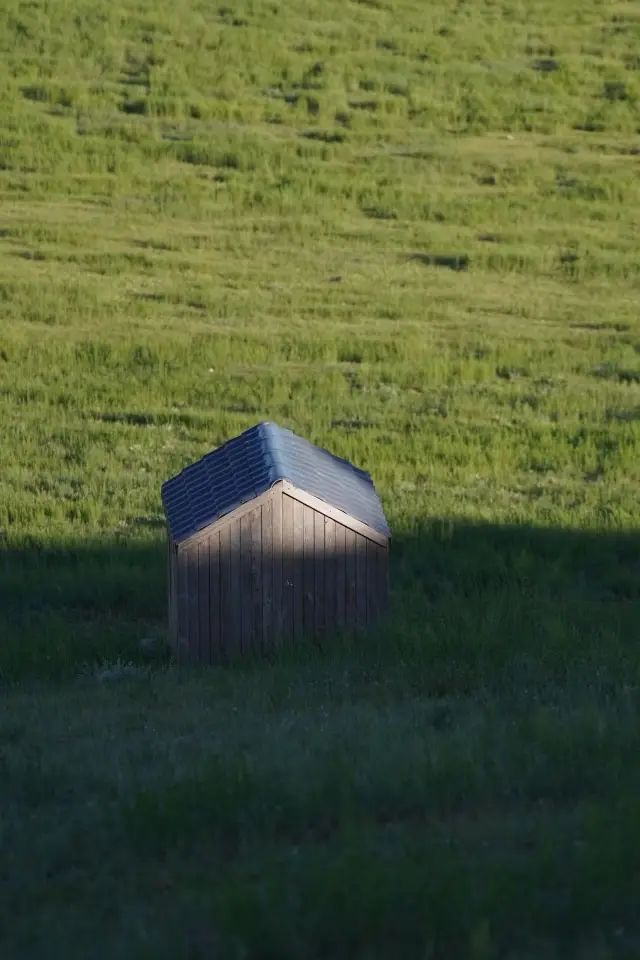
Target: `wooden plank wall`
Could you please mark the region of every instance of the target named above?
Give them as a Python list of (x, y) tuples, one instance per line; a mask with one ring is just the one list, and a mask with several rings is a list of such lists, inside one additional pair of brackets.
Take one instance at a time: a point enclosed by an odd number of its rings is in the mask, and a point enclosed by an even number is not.
[(195, 663), (217, 663), (269, 650), (279, 638), (299, 642), (333, 631), (357, 631), (371, 625), (385, 610), (388, 585), (388, 550), (279, 490), (254, 508), (226, 522), (177, 552), (170, 587), (177, 595), (170, 603), (176, 625), (177, 650), (180, 660)]

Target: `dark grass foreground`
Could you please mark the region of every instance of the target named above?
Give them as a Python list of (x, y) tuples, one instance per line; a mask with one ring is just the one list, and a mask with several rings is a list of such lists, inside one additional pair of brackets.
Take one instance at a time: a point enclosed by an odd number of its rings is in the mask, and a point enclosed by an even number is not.
[[(352, 643), (285, 651), (273, 663), (195, 674), (145, 663), (137, 642), (152, 630), (160, 637), (164, 613), (164, 555), (161, 542), (51, 553), (28, 547), (3, 554), (0, 579), (3, 601), (2, 676), (31, 683), (5, 683), (0, 711), (0, 950), (2, 957), (299, 958), (636, 957), (640, 944), (636, 897), (640, 884), (639, 586), (639, 536), (605, 535), (436, 522), (393, 540), (393, 614), (383, 631)], [(119, 657), (140, 669), (92, 672), (91, 664)], [(37, 681), (79, 676), (63, 689)]]

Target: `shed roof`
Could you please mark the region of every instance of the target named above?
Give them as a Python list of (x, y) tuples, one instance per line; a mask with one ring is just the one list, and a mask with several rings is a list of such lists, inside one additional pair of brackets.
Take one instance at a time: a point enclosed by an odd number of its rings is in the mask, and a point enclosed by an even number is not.
[(387, 538), (391, 535), (371, 477), (367, 472), (271, 422), (260, 423), (206, 455), (163, 484), (161, 493), (172, 542), (180, 543), (243, 504), (266, 492), (274, 483), (284, 480), (371, 527)]

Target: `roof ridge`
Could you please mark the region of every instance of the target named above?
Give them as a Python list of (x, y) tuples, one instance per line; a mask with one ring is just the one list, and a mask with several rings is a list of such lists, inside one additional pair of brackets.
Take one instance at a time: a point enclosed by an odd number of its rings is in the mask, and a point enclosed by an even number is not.
[(279, 481), (286, 480), (293, 485), (340, 509), (388, 537), (391, 535), (371, 475), (351, 462), (268, 420), (264, 420), (228, 440), (193, 463), (183, 468), (179, 474), (162, 484), (162, 498), (173, 542), (179, 542), (266, 491)]
[(283, 429), (273, 422), (268, 420), (260, 422), (257, 426), (258, 433), (263, 451), (269, 460), (269, 472), (271, 485), (283, 479), (291, 479), (288, 475), (291, 471), (287, 466), (287, 462), (282, 450), (280, 439)]

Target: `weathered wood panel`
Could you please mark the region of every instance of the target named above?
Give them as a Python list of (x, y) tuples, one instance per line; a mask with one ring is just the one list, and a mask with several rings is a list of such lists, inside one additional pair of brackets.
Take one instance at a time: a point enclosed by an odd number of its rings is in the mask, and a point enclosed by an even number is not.
[(271, 639), (272, 645), (281, 639), (283, 631), (283, 586), (284, 574), (282, 557), (283, 553), (283, 498), (281, 486), (273, 488), (271, 502), (273, 510), (272, 525), (272, 565), (273, 587), (273, 633)]
[(273, 499), (269, 499), (262, 507), (260, 539), (261, 543), (261, 569), (262, 611), (261, 650), (268, 650), (272, 646), (274, 613), (273, 608)]
[(385, 536), (354, 517), (349, 515), (306, 491), (296, 487), (286, 480), (281, 483), (284, 493), (289, 495), (318, 512), (330, 517), (337, 522), (359, 534), (373, 540), (383, 546), (386, 545), (387, 540)]
[(314, 619), (315, 567), (315, 544), (314, 540), (315, 530), (315, 515), (313, 509), (303, 504), (303, 630), (303, 634), (307, 637), (313, 636), (314, 628)]
[(284, 492), (280, 484), (266, 497), (259, 497), (251, 509), (244, 505), (236, 519), (228, 517), (185, 545), (168, 547), (169, 607), (170, 632), (180, 661), (214, 663), (271, 648), (279, 638), (301, 642), (337, 630), (356, 631), (374, 623), (386, 609), (388, 590), (388, 547), (348, 526), (306, 502)]
[(251, 650), (254, 655), (262, 649), (263, 639), (263, 600), (262, 577), (262, 506), (258, 506), (250, 515), (250, 537), (251, 541), (250, 554), (250, 590), (247, 600), (247, 607), (251, 617)]
[(206, 527), (188, 539), (182, 546), (193, 544), (207, 538), (214, 529), (219, 532), (226, 527), (234, 524), (244, 515), (250, 513), (258, 507), (263, 505), (272, 495), (274, 489), (282, 489), (283, 483), (277, 483), (272, 489), (267, 491), (254, 499), (243, 504), (235, 510), (216, 521), (208, 527)]
[(217, 664), (223, 657), (223, 650), (221, 642), (221, 616), (222, 608), (221, 585), (220, 542), (220, 531), (214, 530), (208, 539), (209, 551), (209, 594), (210, 616), (210, 640), (211, 662)]
[(388, 609), (390, 584), (389, 583), (389, 549), (386, 547), (381, 549), (379, 556), (378, 571), (380, 604), (379, 602), (379, 615), (385, 615)]
[(189, 640), (188, 649), (189, 653), (188, 658), (189, 663), (197, 663), (199, 658), (199, 647), (200, 643), (199, 628), (198, 587), (198, 565), (197, 546), (192, 545), (186, 550), (187, 578), (187, 589), (188, 593), (187, 602), (188, 630)]
[(220, 530), (220, 618), (221, 622), (220, 637), (220, 643), (223, 659), (227, 661), (234, 649), (235, 639), (231, 634), (231, 628), (234, 621), (232, 607), (233, 601), (232, 578), (233, 572), (231, 558), (231, 527), (227, 526)]
[(293, 540), (292, 551), (293, 555), (294, 613), (293, 634), (292, 639), (296, 641), (303, 639), (304, 628), (304, 505), (294, 499), (293, 504)]
[(337, 630), (342, 631), (346, 629), (346, 587), (347, 577), (346, 554), (346, 529), (342, 524), (336, 523), (335, 536), (335, 561), (336, 575), (335, 596), (336, 626)]
[(325, 631), (330, 632), (335, 630), (336, 568), (335, 557), (336, 531), (336, 523), (332, 518), (324, 517), (324, 551), (325, 555), (324, 570), (324, 625)]
[(228, 633), (228, 641), (227, 650), (230, 658), (234, 658), (241, 654), (242, 646), (242, 596), (241, 592), (242, 580), (241, 541), (241, 519), (230, 525), (229, 531), (230, 541), (229, 547), (230, 553), (231, 577), (230, 619), (227, 627)]
[(197, 544), (194, 551), (197, 555), (198, 575), (198, 630), (199, 638), (198, 663), (211, 664), (211, 626), (209, 588), (209, 542), (205, 540)]
[(271, 539), (273, 582), (273, 631), (271, 639), (272, 646), (279, 641), (283, 634), (282, 619), (282, 606), (284, 571), (282, 564), (282, 489), (280, 485), (274, 488), (271, 501), (273, 508), (272, 535)]
[(314, 509), (314, 586), (313, 590), (314, 624), (313, 629), (315, 637), (320, 637), (324, 633), (326, 620), (325, 613), (325, 516)]
[(345, 627), (348, 632), (353, 632), (356, 627), (356, 539), (357, 535), (351, 530), (345, 528), (345, 553), (346, 575), (345, 620)]
[(189, 628), (189, 612), (188, 601), (189, 595), (188, 572), (188, 556), (186, 551), (179, 551), (177, 557), (177, 573), (178, 593), (177, 597), (178, 619), (177, 655), (179, 662), (187, 662), (189, 658), (189, 645), (190, 641)]
[(283, 575), (282, 598), (282, 636), (290, 640), (294, 635), (295, 586), (294, 582), (295, 574), (294, 551), (294, 501), (289, 496), (282, 496), (282, 561)]
[(379, 557), (379, 552), (383, 549), (371, 541), (367, 541), (366, 546), (366, 586), (367, 608), (367, 624), (374, 624), (378, 617), (379, 595), (379, 575), (378, 571)]
[(251, 634), (252, 626), (251, 593), (251, 514), (246, 514), (239, 520), (240, 532), (240, 611), (241, 633), (241, 651), (243, 655), (250, 652), (253, 644), (253, 639)]
[(356, 535), (355, 553), (356, 569), (356, 628), (363, 631), (367, 626), (367, 539), (357, 534)]

